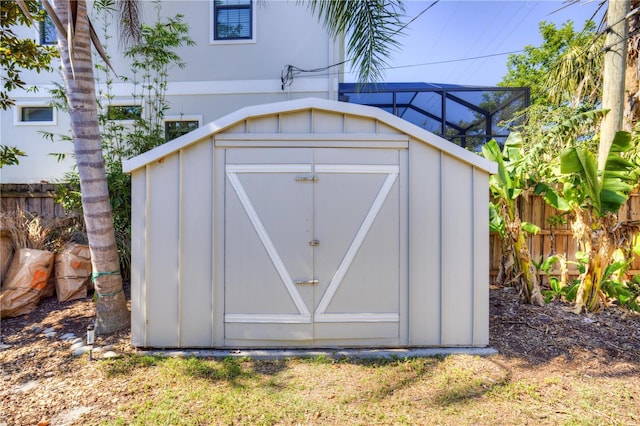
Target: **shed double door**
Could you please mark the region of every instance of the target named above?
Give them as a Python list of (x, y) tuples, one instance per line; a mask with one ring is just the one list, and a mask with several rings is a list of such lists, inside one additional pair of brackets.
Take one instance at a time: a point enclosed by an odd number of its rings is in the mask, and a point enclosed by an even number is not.
[(227, 149), (225, 176), (225, 273), (224, 296), (225, 342), (229, 345), (281, 345), (287, 341), (311, 345), (350, 344), (397, 344), (401, 319), (400, 246), (400, 151), (390, 149), (283, 148)]

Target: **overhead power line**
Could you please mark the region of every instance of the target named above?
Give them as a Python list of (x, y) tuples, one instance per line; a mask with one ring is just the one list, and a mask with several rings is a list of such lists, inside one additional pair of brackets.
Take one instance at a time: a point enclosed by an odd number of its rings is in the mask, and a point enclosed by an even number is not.
[(471, 57), (461, 58), (446, 60), (430, 62), (415, 64), (392, 66), (383, 69), (397, 69), (415, 67), (434, 65), (449, 63), (461, 62), (474, 60), (507, 55), (511, 54), (515, 54), (524, 52), (524, 50), (520, 50), (510, 51), (477, 56)]

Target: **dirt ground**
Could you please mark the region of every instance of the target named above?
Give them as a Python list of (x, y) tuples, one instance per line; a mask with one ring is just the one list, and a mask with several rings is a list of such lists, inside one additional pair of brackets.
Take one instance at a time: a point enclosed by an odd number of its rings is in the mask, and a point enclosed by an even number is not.
[[(61, 336), (71, 332), (78, 337), (86, 337), (86, 329), (95, 312), (91, 298), (59, 304), (55, 297), (41, 301), (35, 312), (16, 318), (3, 319), (1, 323), (0, 354), (2, 381), (0, 385), (0, 425), (58, 424), (81, 424), (78, 418), (87, 410), (100, 413), (98, 417), (92, 414), (92, 421), (115, 419), (118, 405), (124, 402), (132, 392), (125, 377), (106, 379), (95, 363), (87, 362), (87, 356), (72, 356), (69, 341), (61, 340)], [(640, 376), (640, 314), (630, 312), (614, 306), (595, 314), (574, 315), (570, 306), (557, 301), (543, 307), (519, 304), (515, 293), (511, 288), (494, 288), (490, 291), (490, 345), (500, 353), (491, 357), (506, 367), (514, 376), (543, 375), (550, 372), (569, 369), (586, 374), (595, 371), (606, 377), (624, 377), (636, 382)], [(129, 331), (106, 337), (97, 337), (96, 344), (121, 354), (136, 352), (129, 344)], [(48, 337), (44, 333), (53, 329), (56, 336)], [(28, 392), (37, 386), (40, 392)]]

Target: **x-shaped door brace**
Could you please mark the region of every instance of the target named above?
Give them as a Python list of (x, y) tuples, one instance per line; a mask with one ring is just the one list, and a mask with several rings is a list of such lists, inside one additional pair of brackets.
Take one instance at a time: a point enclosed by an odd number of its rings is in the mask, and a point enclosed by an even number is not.
[(395, 165), (363, 165), (287, 164), (232, 164), (226, 166), (226, 175), (250, 220), (297, 309), (300, 314), (225, 314), (225, 322), (308, 323), (312, 321), (311, 315), (285, 265), (237, 175), (243, 173), (329, 173), (344, 174), (348, 173), (363, 174), (383, 174), (387, 175), (371, 206), (331, 280), (314, 313), (313, 320), (319, 322), (399, 322), (399, 313), (326, 313), (327, 309), (373, 224), (396, 180), (399, 173), (399, 167)]

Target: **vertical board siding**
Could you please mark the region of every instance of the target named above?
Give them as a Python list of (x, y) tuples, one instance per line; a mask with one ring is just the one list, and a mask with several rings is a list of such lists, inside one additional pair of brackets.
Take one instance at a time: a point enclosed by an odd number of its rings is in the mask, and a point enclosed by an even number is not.
[(400, 217), (399, 244), (400, 248), (399, 259), (400, 307), (399, 305), (400, 321), (400, 345), (410, 345), (409, 331), (410, 329), (409, 316), (409, 275), (409, 239), (410, 232), (409, 223), (409, 208), (408, 204), (409, 184), (409, 154), (407, 149), (398, 151), (400, 169), (399, 182), (399, 192), (400, 202), (399, 211)]
[(225, 201), (225, 176), (226, 150), (218, 149), (214, 148), (211, 162), (213, 169), (213, 191), (211, 195), (213, 202), (212, 208), (213, 212), (212, 217), (212, 230), (211, 237), (213, 244), (213, 259), (210, 266), (213, 282), (211, 301), (213, 309), (210, 320), (212, 325), (212, 339), (215, 346), (224, 346), (224, 267), (225, 261), (224, 238), (224, 231), (225, 225), (224, 221)]
[(343, 115), (339, 115), (337, 114), (324, 111), (313, 111), (313, 133), (344, 133), (344, 123), (345, 119)]
[(312, 110), (304, 111), (280, 114), (279, 133), (312, 133)]
[(368, 118), (356, 117), (357, 116), (345, 115), (345, 133), (361, 133), (376, 134), (377, 128), (376, 121)]
[(440, 344), (441, 314), (441, 241), (442, 243), (440, 209), (436, 207), (441, 201), (441, 155), (439, 151), (417, 142), (411, 142), (409, 148), (409, 315), (409, 345), (425, 345), (436, 346)]
[(247, 120), (241, 122), (230, 127), (225, 129), (224, 132), (225, 133), (239, 134), (240, 133), (249, 133), (249, 126), (247, 122), (251, 119), (247, 119)]
[(377, 133), (382, 134), (397, 134), (398, 132), (396, 129), (381, 122), (378, 122), (377, 131)]
[(485, 346), (489, 344), (489, 325), (487, 319), (489, 315), (489, 291), (488, 287), (489, 267), (489, 230), (488, 226), (489, 220), (489, 194), (488, 173), (477, 169), (473, 169), (473, 232), (473, 250), (474, 256), (473, 269), (473, 346)]
[(474, 233), (473, 224), (474, 206), (473, 181), (472, 168), (467, 164), (443, 154), (442, 210), (443, 214), (442, 223), (442, 283), (442, 345), (447, 346), (472, 345), (473, 339), (473, 266), (474, 258), (472, 242)]
[(279, 129), (279, 121), (277, 116), (269, 116), (265, 117), (259, 117), (253, 118), (246, 120), (247, 126), (247, 133), (278, 133)]
[(147, 263), (146, 252), (147, 242), (146, 237), (147, 221), (147, 168), (142, 168), (132, 173), (131, 186), (132, 184), (131, 225), (131, 302), (132, 309), (131, 334), (132, 346), (147, 346), (146, 311), (147, 306), (146, 279), (146, 272), (145, 268)]
[[(531, 254), (531, 258), (537, 261), (541, 258), (546, 258), (554, 254), (565, 254), (568, 261), (575, 262), (576, 258), (577, 244), (573, 236), (569, 222), (565, 218), (566, 223), (558, 222), (557, 218), (562, 217), (559, 212), (547, 204), (542, 197), (533, 195), (523, 196), (519, 202), (518, 209), (521, 220), (537, 225), (542, 229), (537, 235), (528, 236), (528, 245)], [(630, 194), (629, 200), (621, 208), (618, 215), (620, 221), (635, 221), (640, 220), (640, 193)], [(495, 283), (500, 268), (501, 246), (499, 237), (492, 233), (490, 237), (491, 244), (490, 253), (490, 272), (491, 282)], [(629, 271), (630, 275), (640, 273), (640, 256), (635, 255)], [(569, 263), (569, 280), (577, 277), (579, 273), (575, 264)], [(559, 268), (556, 263), (551, 271), (551, 276), (559, 274)], [(547, 276), (542, 276), (543, 285), (548, 285)]]
[(180, 209), (180, 304), (180, 347), (211, 346), (213, 333), (211, 320), (213, 281), (211, 265), (213, 261), (212, 222), (213, 216), (213, 171), (212, 167), (213, 143), (203, 142), (184, 151), (182, 157), (182, 176), (181, 189), (182, 197)]
[(180, 159), (180, 155), (172, 155), (154, 164), (149, 169), (150, 187), (149, 185), (148, 234), (147, 250), (150, 261), (147, 273), (148, 286), (147, 304), (148, 338), (151, 345), (158, 347), (179, 347), (179, 253)]

